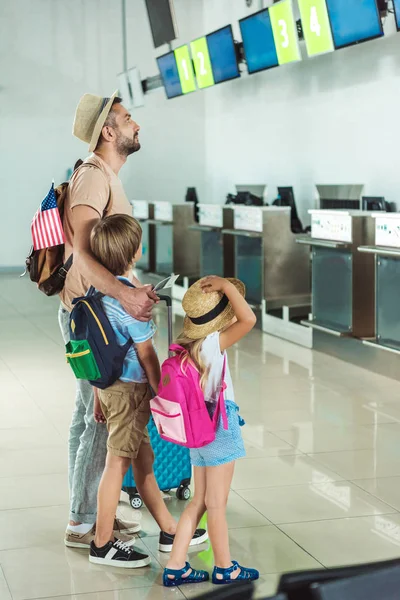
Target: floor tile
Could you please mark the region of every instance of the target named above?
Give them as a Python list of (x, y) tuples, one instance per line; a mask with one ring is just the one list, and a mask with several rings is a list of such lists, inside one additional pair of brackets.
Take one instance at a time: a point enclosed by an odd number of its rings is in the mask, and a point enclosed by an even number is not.
[[(55, 596), (69, 595), (114, 590), (150, 587), (161, 582), (160, 568), (155, 558), (151, 566), (142, 569), (128, 570), (113, 568), (106, 569), (89, 563), (87, 551), (79, 551), (66, 548), (62, 539), (57, 545), (5, 551), (0, 551), (0, 563), (11, 592), (13, 600), (25, 600), (33, 598), (44, 598)], [(135, 545), (140, 552), (146, 550), (139, 539)], [(24, 576), (20, 577), (22, 564)]]
[[(264, 526), (270, 524), (269, 520), (240, 496), (232, 491), (228, 498), (227, 517), (228, 525), (229, 529), (256, 527)], [(159, 531), (158, 527), (154, 520), (148, 512), (146, 508), (139, 510), (132, 509), (127, 502), (127, 498), (123, 493), (122, 500), (119, 506), (119, 511), (125, 519), (140, 522), (142, 527), (142, 532), (141, 536), (145, 537), (158, 535)], [(173, 516), (178, 520), (187, 503), (177, 500), (171, 492), (166, 501), (168, 508)]]
[(276, 431), (275, 435), (290, 444), (298, 450), (306, 454), (352, 450), (370, 449), (375, 447), (376, 439), (373, 431), (364, 426), (352, 425), (354, 426), (328, 426), (320, 424), (310, 423), (296, 425), (287, 431)]
[(0, 510), (0, 550), (9, 550), (39, 546), (43, 546), (57, 544), (64, 539), (65, 528), (68, 521), (69, 509), (67, 504), (59, 506), (51, 506), (45, 507), (14, 510)]
[(0, 568), (0, 596), (1, 600), (12, 600), (11, 594), (7, 583), (5, 579), (3, 571), (1, 567)]
[(256, 458), (282, 456), (300, 454), (300, 450), (291, 445), (270, 432), (260, 431), (257, 427), (245, 426), (243, 429), (243, 437), (245, 442), (246, 458)]
[(366, 479), (359, 479), (354, 481), (355, 484), (365, 490), (370, 494), (378, 498), (400, 512), (400, 477), (386, 477), (388, 478)]
[(165, 589), (161, 585), (157, 585), (150, 588), (149, 587), (118, 590), (83, 594), (77, 594), (65, 596), (59, 596), (47, 597), (39, 600), (183, 600), (185, 597), (179, 589), (175, 588)]
[(232, 486), (233, 490), (239, 490), (255, 488), (262, 488), (310, 483), (320, 483), (330, 481), (337, 481), (343, 478), (328, 469), (324, 466), (305, 456), (282, 456), (284, 457), (261, 458), (251, 458), (239, 461), (236, 465)]
[(380, 477), (400, 476), (400, 454), (394, 454), (389, 451), (379, 452), (373, 449), (368, 450), (360, 450), (341, 452), (311, 454), (310, 456), (323, 466), (337, 473), (345, 479), (349, 480)]
[[(311, 556), (301, 548), (280, 530), (272, 525), (263, 527), (253, 528), (231, 529), (229, 535), (232, 558), (245, 566), (253, 567), (266, 574), (274, 574), (292, 570), (319, 568), (320, 564)], [(213, 553), (208, 543), (201, 546), (201, 551), (197, 553), (195, 548), (189, 548), (189, 561), (195, 568), (212, 570), (214, 563)], [(148, 537), (144, 541), (151, 553), (156, 556), (162, 566), (166, 566), (169, 556), (157, 551), (158, 537)]]
[(66, 474), (36, 475), (31, 475), (26, 476), (0, 477), (0, 510), (60, 505), (68, 503), (68, 495), (69, 497), (67, 478)]
[(45, 436), (40, 428), (30, 428), (4, 429), (0, 430), (0, 451), (2, 452), (6, 450), (30, 450), (40, 448), (47, 448), (57, 446), (61, 446), (66, 452), (65, 442), (55, 428), (49, 423), (46, 426), (46, 434)]
[(400, 553), (400, 515), (389, 515), (385, 516), (375, 516), (302, 523), (279, 526), (286, 534), (325, 566), (330, 567), (369, 562), (398, 558)]
[(265, 489), (245, 490), (238, 492), (245, 500), (259, 511), (274, 524), (303, 522), (361, 516), (388, 514), (396, 512), (393, 508), (375, 498), (349, 482), (326, 482), (324, 483), (285, 487), (277, 487)]
[(33, 467), (36, 475), (67, 473), (68, 467), (68, 458), (66, 448), (56, 446), (50, 449), (48, 448), (35, 448), (30, 450), (28, 456), (26, 450), (10, 450), (2, 451), (0, 455), (0, 479), (4, 477), (20, 476), (31, 475)]

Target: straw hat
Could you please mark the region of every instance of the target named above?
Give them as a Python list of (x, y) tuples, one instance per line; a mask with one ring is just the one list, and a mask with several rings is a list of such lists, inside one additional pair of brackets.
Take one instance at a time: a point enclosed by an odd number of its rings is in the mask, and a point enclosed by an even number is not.
[(89, 152), (93, 152), (98, 144), (102, 129), (112, 107), (114, 101), (117, 96), (118, 90), (109, 98), (104, 98), (96, 95), (86, 94), (81, 98), (77, 107), (73, 127), (73, 135), (85, 142), (89, 144)]
[[(229, 324), (235, 316), (233, 309), (226, 295), (220, 292), (203, 293), (201, 286), (201, 282), (206, 278), (203, 278), (192, 285), (186, 292), (182, 302), (183, 309), (187, 315), (184, 320), (184, 335), (191, 339), (195, 340), (204, 338), (214, 332), (219, 331)], [(232, 278), (227, 278), (236, 288), (243, 297), (245, 296), (245, 286), (240, 280)]]

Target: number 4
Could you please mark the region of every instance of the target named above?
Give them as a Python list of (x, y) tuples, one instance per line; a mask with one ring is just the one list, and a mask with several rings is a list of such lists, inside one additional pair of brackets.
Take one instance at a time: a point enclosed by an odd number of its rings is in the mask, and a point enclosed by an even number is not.
[(314, 6), (311, 7), (310, 16), (310, 28), (311, 32), (315, 33), (319, 38), (321, 34), (321, 26), (319, 22), (318, 17), (317, 8)]

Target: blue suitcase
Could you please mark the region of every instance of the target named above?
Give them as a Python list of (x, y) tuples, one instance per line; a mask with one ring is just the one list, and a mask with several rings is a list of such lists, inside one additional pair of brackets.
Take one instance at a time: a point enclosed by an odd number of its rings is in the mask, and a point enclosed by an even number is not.
[[(154, 468), (155, 476), (160, 490), (166, 492), (176, 488), (176, 497), (181, 500), (188, 500), (190, 497), (190, 486), (192, 470), (189, 451), (187, 448), (162, 440), (158, 434), (157, 429), (151, 416), (148, 426), (148, 430), (151, 443), (155, 455)], [(138, 509), (143, 506), (143, 502), (137, 491), (131, 466), (124, 479), (122, 490), (129, 495), (130, 503), (134, 509)], [(172, 342), (172, 302), (170, 297), (166, 296), (159, 297), (167, 303), (168, 323), (168, 338), (169, 346)]]

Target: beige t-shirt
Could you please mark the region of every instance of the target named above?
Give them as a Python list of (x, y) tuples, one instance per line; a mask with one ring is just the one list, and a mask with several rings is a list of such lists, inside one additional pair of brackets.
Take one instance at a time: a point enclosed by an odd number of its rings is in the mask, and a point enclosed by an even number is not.
[[(75, 171), (70, 180), (65, 206), (63, 224), (65, 236), (65, 262), (73, 251), (74, 230), (73, 221), (73, 210), (76, 206), (85, 205), (94, 208), (100, 217), (116, 214), (132, 215), (132, 210), (123, 188), (121, 181), (108, 164), (96, 155), (92, 155)], [(72, 299), (85, 295), (90, 285), (81, 275), (73, 263), (67, 275), (64, 288), (60, 294), (61, 301), (67, 310), (72, 311)], [(92, 162), (95, 166), (86, 164)]]

